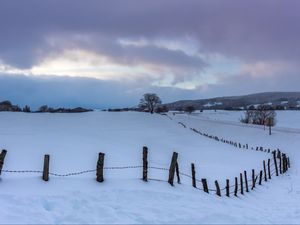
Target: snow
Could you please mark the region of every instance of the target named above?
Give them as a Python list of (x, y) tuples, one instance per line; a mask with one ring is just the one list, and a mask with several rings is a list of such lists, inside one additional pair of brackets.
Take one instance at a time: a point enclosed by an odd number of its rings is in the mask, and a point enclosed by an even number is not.
[[(244, 111), (234, 111), (216, 110), (218, 111), (210, 110), (206, 110), (201, 113), (195, 114), (192, 115), (199, 117), (199, 119), (206, 119), (222, 121), (224, 122), (240, 124), (240, 120), (244, 115)], [(300, 120), (299, 116), (300, 112), (298, 111), (290, 110), (292, 111), (286, 110), (280, 110), (276, 111), (277, 116), (276, 117), (276, 125), (275, 129), (281, 130), (279, 129), (292, 130), (299, 129), (300, 132)]]
[(223, 105), (223, 103), (221, 102), (212, 102), (214, 103), (209, 102), (206, 104), (202, 106), (207, 107), (209, 107), (219, 105)]
[[(222, 188), (226, 179), (230, 179), (232, 185), (234, 177), (244, 170), (261, 169), (262, 161), (272, 157), (268, 153), (246, 150), (240, 150), (231, 146), (202, 136), (182, 126), (178, 122), (205, 132), (253, 146), (262, 146), (273, 149), (280, 148), (290, 156), (292, 166), (286, 175), (275, 178), (243, 196), (227, 198), (205, 193), (192, 187), (190, 178), (181, 177), (182, 183), (172, 187), (166, 182), (151, 180), (148, 183), (141, 181), (142, 169), (104, 170), (104, 183), (96, 183), (94, 171), (77, 176), (61, 177), (50, 176), (49, 182), (44, 182), (41, 178), (41, 174), (13, 173), (3, 172), (0, 176), (0, 224), (20, 223), (59, 224), (65, 223), (88, 224), (110, 223), (121, 224), (132, 224), (217, 223), (252, 224), (256, 223), (279, 224), (285, 223), (298, 224), (300, 219), (300, 181), (298, 173), (300, 154), (298, 150), (300, 139), (296, 129), (300, 129), (300, 121), (299, 112), (280, 112), (278, 122), (286, 129), (275, 131), (272, 136), (259, 127), (245, 126), (237, 121), (242, 112), (204, 111), (203, 113), (190, 115), (180, 114), (165, 116), (133, 112), (93, 112), (77, 114), (52, 114), (0, 113), (0, 147), (8, 150), (3, 170), (43, 170), (43, 154), (50, 154), (50, 171), (59, 174), (95, 169), (99, 151), (105, 153), (105, 167), (142, 165), (142, 146), (146, 145), (149, 149), (149, 166), (168, 168), (173, 150), (179, 153), (179, 166), (182, 173), (190, 174), (190, 164), (195, 162), (197, 179), (207, 178), (209, 187), (214, 189), (213, 180), (218, 180)], [(167, 181), (168, 175), (167, 171), (150, 169), (148, 177)], [(280, 113), (289, 113), (287, 119), (280, 122)]]

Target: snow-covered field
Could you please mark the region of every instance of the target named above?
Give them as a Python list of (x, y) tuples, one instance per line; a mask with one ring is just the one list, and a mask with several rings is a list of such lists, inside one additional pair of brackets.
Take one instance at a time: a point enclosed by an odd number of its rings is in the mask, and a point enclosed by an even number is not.
[[(234, 111), (216, 110), (218, 111), (210, 110), (205, 110), (201, 113), (195, 113), (192, 115), (205, 119), (217, 120), (226, 122), (234, 122), (238, 123), (240, 120), (244, 115), (244, 111)], [(300, 117), (300, 112), (298, 111), (290, 111), (286, 110), (284, 111), (276, 111), (277, 116), (276, 118), (277, 122), (276, 127), (283, 128), (292, 128), (299, 129), (300, 132), (300, 120), (299, 115)]]
[[(269, 223), (293, 223), (297, 224), (300, 220), (300, 178), (298, 173), (300, 154), (298, 149), (300, 145), (300, 135), (297, 131), (300, 126), (300, 112), (278, 112), (278, 125), (284, 129), (275, 130), (272, 136), (259, 127), (240, 125), (238, 112), (217, 112), (209, 111), (199, 115), (169, 115), (172, 120), (165, 116), (131, 112), (114, 113), (108, 112), (94, 112), (78, 114), (48, 114), (0, 113), (0, 148), (8, 150), (3, 170), (43, 170), (43, 154), (50, 154), (50, 172), (62, 174), (95, 169), (99, 151), (105, 153), (105, 167), (142, 165), (142, 146), (149, 146), (149, 166), (168, 168), (173, 150), (179, 153), (179, 167), (182, 172), (190, 174), (190, 164), (195, 162), (197, 179), (207, 178), (210, 188), (214, 188), (213, 182), (217, 179), (223, 188), (225, 179), (231, 180), (244, 170), (261, 169), (263, 160), (270, 158), (270, 154), (248, 150), (239, 150), (231, 146), (201, 136), (178, 124), (182, 122), (201, 131), (255, 146), (262, 146), (273, 149), (280, 148), (290, 156), (292, 167), (286, 175), (275, 178), (241, 197), (221, 198), (193, 188), (189, 178), (182, 177), (182, 184), (172, 187), (166, 182), (151, 180), (146, 183), (141, 180), (142, 168), (111, 170), (105, 170), (105, 183), (96, 183), (94, 171), (77, 176), (61, 177), (50, 176), (49, 182), (44, 182), (39, 173), (11, 173), (3, 172), (0, 176), (0, 224), (13, 223), (54, 223), (58, 224), (65, 223), (148, 223), (195, 223), (199, 224), (216, 223)], [(166, 181), (168, 177), (167, 171), (149, 170), (149, 177)], [(281, 113), (290, 113), (288, 117), (281, 116)]]

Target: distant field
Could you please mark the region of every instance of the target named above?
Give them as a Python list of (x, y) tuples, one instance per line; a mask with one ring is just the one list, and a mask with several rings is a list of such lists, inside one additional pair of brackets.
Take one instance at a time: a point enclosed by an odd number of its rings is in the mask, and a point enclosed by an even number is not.
[[(244, 111), (232, 111), (216, 110), (218, 111), (210, 110), (206, 110), (201, 113), (197, 114), (197, 116), (204, 118), (216, 120), (239, 122), (240, 120), (244, 115)], [(300, 111), (276, 111), (277, 115), (277, 122), (276, 126), (278, 127), (293, 128), (299, 128), (300, 130)]]

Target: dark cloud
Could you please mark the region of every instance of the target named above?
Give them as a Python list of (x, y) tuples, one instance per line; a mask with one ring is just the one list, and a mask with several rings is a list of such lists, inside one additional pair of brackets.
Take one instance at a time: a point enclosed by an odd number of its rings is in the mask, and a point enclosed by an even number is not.
[[(261, 61), (276, 62), (300, 62), (300, 47), (298, 43), (300, 39), (300, 1), (262, 0), (188, 0), (184, 1), (170, 0), (159, 1), (139, 0), (111, 1), (93, 0), (86, 1), (78, 0), (29, 0), (25, 1), (11, 0), (1, 0), (0, 5), (0, 61), (18, 68), (29, 68), (41, 61), (44, 57), (64, 50), (81, 48), (96, 52), (116, 63), (129, 65), (142, 64), (151, 64), (170, 68), (179, 77), (194, 77), (196, 72), (210, 66), (205, 60), (204, 56), (216, 53), (220, 54), (224, 57), (237, 59), (241, 63), (254, 64)], [(164, 88), (151, 86), (151, 79), (145, 77), (143, 81), (129, 82), (103, 81), (85, 78), (41, 77), (6, 75), (0, 76), (0, 98), (5, 99), (10, 99), (22, 104), (28, 103), (37, 106), (41, 104), (74, 106), (79, 105), (93, 107), (128, 106), (134, 104), (141, 94), (148, 91), (158, 92), (167, 101), (186, 98), (194, 98), (255, 92), (257, 91), (296, 90), (299, 82), (297, 71), (281, 70), (279, 74), (274, 74), (269, 76), (259, 75), (255, 77), (244, 73), (233, 76), (226, 76), (226, 71), (222, 74), (225, 78), (219, 79), (216, 85), (203, 85), (192, 91), (170, 88)], [(173, 50), (160, 46), (154, 45), (153, 41), (161, 39), (166, 40), (181, 40), (182, 44), (189, 44), (189, 40), (193, 40), (198, 44), (194, 47), (203, 57), (191, 55), (181, 49)], [(131, 40), (146, 39), (150, 44), (141, 46), (129, 45), (124, 47), (117, 41), (121, 38)]]
[[(298, 60), (300, 56), (300, 47), (297, 43), (300, 37), (300, 16), (298, 12), (300, 1), (268, 1), (253, 0), (249, 1), (230, 0), (226, 1), (214, 0), (207, 0), (199, 1), (195, 0), (181, 1), (172, 0), (158, 1), (129, 0), (123, 1), (91, 1), (67, 0), (61, 1), (57, 0), (45, 1), (31, 0), (25, 1), (5, 0), (0, 2), (0, 23), (1, 31), (0, 56), (12, 64), (17, 64), (21, 66), (28, 66), (31, 58), (35, 58), (37, 50), (49, 51), (50, 47), (45, 42), (45, 38), (60, 32), (97, 36), (103, 36), (113, 41), (120, 37), (137, 38), (142, 37), (150, 39), (162, 37), (167, 38), (175, 38), (187, 36), (191, 36), (197, 39), (201, 45), (200, 52), (217, 52), (230, 56), (238, 57), (244, 60), (277, 59), (289, 59)], [(159, 58), (159, 52), (155, 55)], [(19, 59), (23, 58), (24, 62)]]

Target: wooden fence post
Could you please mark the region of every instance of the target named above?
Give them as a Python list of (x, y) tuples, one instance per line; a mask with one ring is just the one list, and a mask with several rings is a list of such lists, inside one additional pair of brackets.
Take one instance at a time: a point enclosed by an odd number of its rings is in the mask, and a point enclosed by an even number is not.
[(195, 171), (195, 167), (193, 162), (191, 165), (192, 179), (192, 185), (195, 189), (196, 188), (196, 184)]
[(282, 154), (283, 158), (283, 171), (284, 173), (288, 170), (287, 165), (287, 159), (286, 154)]
[(278, 170), (276, 156), (276, 151), (271, 152), (273, 153), (274, 166), (275, 168), (276, 176), (280, 175), (278, 174)]
[(244, 171), (245, 182), (246, 192), (249, 192), (248, 186), (247, 173), (248, 172)]
[(49, 165), (50, 155), (46, 154), (45, 156), (44, 154), (44, 163), (43, 172), (43, 176), (42, 178), (44, 181), (48, 181), (49, 179)]
[(285, 158), (286, 168), (286, 173), (288, 170), (288, 163), (287, 156), (285, 154)]
[(229, 197), (230, 197), (230, 190), (229, 179), (226, 179), (226, 196)]
[(216, 194), (221, 197), (221, 194), (220, 187), (217, 180), (215, 182), (216, 190)]
[(204, 179), (201, 179), (203, 186), (204, 192), (209, 193), (208, 187), (207, 180), (203, 178)]
[(267, 181), (267, 176), (266, 167), (266, 163), (264, 159), (263, 161), (263, 165), (264, 175), (264, 179), (266, 183)]
[(176, 166), (178, 155), (178, 153), (177, 152), (173, 152), (173, 153), (170, 166), (169, 171), (169, 177), (168, 182), (172, 187), (174, 184), (174, 177)]
[(269, 135), (273, 134), (272, 133), (272, 128), (273, 118), (269, 117), (268, 120), (269, 131)]
[(255, 171), (256, 170), (252, 169), (252, 187), (251, 189), (252, 191), (255, 187), (256, 180), (255, 179)]
[(262, 183), (262, 177), (263, 173), (261, 169), (260, 171), (259, 178), (259, 185), (263, 184)]
[(238, 188), (238, 179), (239, 178), (235, 177), (235, 184), (234, 195), (237, 196)]
[(290, 167), (290, 161), (288, 156), (287, 158), (287, 163), (289, 169)]
[(271, 179), (271, 174), (270, 163), (270, 159), (268, 159), (268, 178)]
[(280, 151), (278, 151), (279, 165), (279, 173), (282, 174), (282, 155)]
[(282, 153), (282, 173), (285, 173), (285, 155), (286, 154)]
[(143, 181), (147, 182), (148, 180), (148, 176), (147, 178), (148, 172), (148, 159), (147, 161), (148, 155), (148, 149), (145, 145), (143, 148)]
[(1, 174), (4, 163), (5, 157), (7, 153), (7, 152), (8, 151), (3, 149), (0, 155), (0, 176)]
[(104, 164), (104, 160), (105, 154), (100, 152), (98, 156), (98, 159), (96, 171), (96, 180), (99, 182), (103, 182), (104, 180), (103, 174)]
[(241, 190), (240, 191), (242, 195), (244, 194), (243, 185), (243, 176), (241, 172), (240, 175), (240, 186)]
[(180, 184), (181, 183), (180, 179), (180, 175), (178, 162), (176, 162), (176, 171), (177, 179), (177, 183)]

